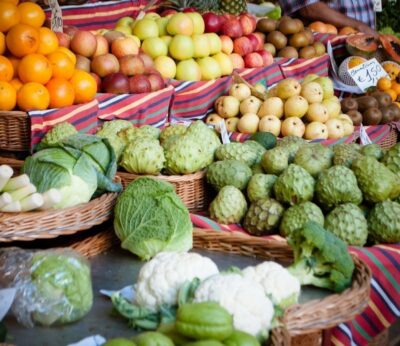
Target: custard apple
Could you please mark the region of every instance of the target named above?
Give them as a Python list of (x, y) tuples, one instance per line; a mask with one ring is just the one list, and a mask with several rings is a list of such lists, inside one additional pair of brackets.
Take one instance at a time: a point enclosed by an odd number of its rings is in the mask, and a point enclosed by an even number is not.
[(305, 202), (293, 206), (289, 208), (284, 212), (281, 224), (280, 225), (280, 234), (286, 237), (290, 237), (292, 233), (302, 228), (306, 223), (310, 221), (314, 221), (324, 227), (324, 216), (320, 208), (315, 204), (311, 202)]
[(261, 174), (265, 173), (261, 164), (262, 163), (258, 163), (251, 166), (251, 168), (253, 175), (259, 173), (263, 173)]
[(236, 142), (227, 143), (222, 145), (216, 150), (215, 155), (217, 160), (235, 160), (240, 161), (244, 163), (249, 166), (253, 165), (257, 162), (258, 156), (258, 151), (255, 150), (250, 146), (243, 143)]
[(257, 158), (255, 162), (256, 163), (260, 163), (262, 158), (262, 156), (267, 150), (259, 143), (255, 141), (251, 140), (248, 140), (243, 143), (246, 146), (251, 148), (257, 154)]
[(325, 146), (320, 143), (311, 143), (306, 145), (301, 146), (297, 152), (294, 161), (294, 163), (302, 167), (307, 171), (314, 177), (317, 177), (320, 172), (332, 166), (333, 153), (331, 149)]
[(169, 150), (174, 143), (182, 137), (179, 135), (171, 135), (165, 140), (161, 143), (162, 146), (164, 150)]
[(338, 206), (329, 213), (325, 219), (325, 229), (331, 232), (341, 239), (349, 245), (362, 246), (366, 243), (368, 236), (368, 228), (367, 221), (362, 210), (357, 206), (351, 203), (347, 203)]
[(303, 145), (308, 143), (306, 140), (300, 137), (294, 136), (289, 136), (285, 137), (277, 143), (277, 147), (281, 147), (284, 148), (288, 151), (289, 157), (289, 163), (292, 163), (299, 148)]
[(400, 190), (399, 177), (383, 164), (372, 157), (368, 156), (362, 156), (353, 162), (352, 169), (356, 176), (360, 188), (366, 201), (376, 203), (389, 199), (394, 199), (400, 195)]
[(362, 202), (363, 197), (360, 189), (358, 186), (356, 177), (352, 170), (351, 170), (345, 166), (334, 166), (323, 172), (318, 177), (315, 188), (315, 193), (316, 199), (320, 205), (327, 209), (329, 209), (340, 204), (347, 203), (352, 203), (358, 205)]
[(252, 176), (248, 184), (247, 189), (247, 196), (250, 202), (253, 202), (259, 199), (268, 198), (266, 197), (271, 197), (273, 185), (274, 185), (278, 177), (274, 175), (263, 174), (259, 173)]
[(178, 125), (174, 125), (163, 128), (160, 134), (160, 141), (162, 145), (169, 137), (173, 136), (180, 135), (184, 134), (187, 130), (187, 126), (186, 126), (182, 124), (176, 124)]
[(288, 168), (279, 176), (274, 186), (274, 190), (275, 196), (278, 201), (292, 205), (298, 204), (303, 202), (312, 200), (314, 192), (315, 181), (313, 177), (303, 168), (299, 166), (294, 164), (290, 164)]
[(261, 163), (263, 168), (266, 173), (271, 174), (280, 175), (288, 167), (289, 163), (289, 155), (288, 151), (283, 148), (277, 147), (270, 150), (265, 153), (262, 158)]
[(158, 140), (148, 138), (141, 138), (134, 140), (128, 144), (123, 153), (120, 164), (126, 171), (135, 174), (141, 174), (158, 175), (164, 167), (165, 158), (163, 149)]
[(284, 210), (283, 206), (277, 201), (273, 199), (269, 198), (263, 198), (265, 199), (260, 199), (252, 203), (249, 208), (244, 219), (243, 226), (250, 234), (259, 236), (263, 235), (276, 233), (278, 227), (283, 214)]
[(118, 133), (118, 137), (120, 137), (125, 143), (127, 145), (134, 140), (141, 138), (149, 138), (158, 140), (161, 131), (157, 128), (149, 125), (145, 125), (141, 127), (136, 127), (132, 126), (119, 131)]
[(377, 144), (367, 144), (369, 145), (362, 146), (361, 149), (361, 154), (365, 156), (369, 156), (373, 157), (378, 160), (378, 161), (382, 159), (383, 155), (383, 151), (381, 147)]
[(218, 161), (211, 164), (208, 168), (206, 178), (207, 176), (207, 182), (210, 184), (218, 191), (227, 185), (234, 186), (240, 190), (244, 190), (247, 186), (252, 174), (251, 168), (242, 162), (234, 160), (227, 160), (223, 161)]
[(400, 142), (393, 147), (387, 151), (383, 157), (382, 162), (387, 167), (393, 172), (395, 173), (399, 173), (400, 171)]
[(233, 186), (227, 186), (223, 187), (218, 193), (216, 197), (211, 203), (209, 209), (210, 217), (219, 223), (224, 224), (240, 223), (240, 222), (245, 215), (247, 210), (247, 203), (245, 197), (240, 190)]
[(400, 243), (400, 204), (393, 201), (388, 200), (383, 202), (376, 204), (369, 214), (368, 219), (368, 224), (369, 228), (370, 236), (373, 241), (377, 243)]
[(360, 151), (356, 150), (354, 144), (342, 143), (342, 144), (335, 145), (333, 149), (334, 155), (333, 161), (334, 165), (341, 165), (346, 166), (350, 168), (352, 164), (353, 161), (361, 156)]

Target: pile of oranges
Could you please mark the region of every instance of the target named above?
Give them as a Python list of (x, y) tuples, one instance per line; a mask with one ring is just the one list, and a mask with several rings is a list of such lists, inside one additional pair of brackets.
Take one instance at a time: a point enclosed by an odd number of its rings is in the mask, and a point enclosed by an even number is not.
[(87, 72), (75, 69), (76, 57), (69, 49), (59, 46), (57, 35), (48, 28), (43, 26), (46, 18), (44, 12), (41, 7), (34, 3), (28, 2), (18, 4), (18, 0), (0, 0), (0, 111), (10, 111), (18, 108), (23, 111), (38, 110), (44, 110), (50, 108), (58, 108), (91, 101), (95, 97), (97, 86), (95, 79)]
[(377, 89), (381, 91), (385, 91), (387, 93), (391, 96), (393, 102), (400, 101), (400, 83), (397, 82), (396, 79), (392, 80), (384, 77), (379, 79), (377, 85)]

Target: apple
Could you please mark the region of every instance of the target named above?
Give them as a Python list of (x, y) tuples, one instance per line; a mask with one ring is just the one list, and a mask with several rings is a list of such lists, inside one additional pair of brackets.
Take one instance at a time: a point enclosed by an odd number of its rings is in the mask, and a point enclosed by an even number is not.
[(230, 60), (231, 59), (233, 66), (234, 69), (242, 69), (246, 66), (245, 65), (243, 58), (240, 55), (236, 53), (233, 53), (229, 55)]
[(161, 17), (158, 13), (154, 12), (149, 12), (145, 14), (144, 18), (149, 19), (156, 20), (160, 18)]
[(130, 89), (129, 87), (130, 85), (129, 81), (127, 77), (121, 73), (117, 72), (119, 73), (113, 73), (108, 75), (103, 79), (102, 84), (103, 91), (106, 93), (123, 94), (129, 93)]
[(169, 53), (171, 57), (177, 60), (186, 60), (191, 59), (194, 55), (194, 44), (192, 39), (190, 36), (182, 35), (177, 35), (173, 37), (169, 46)]
[(126, 16), (121, 18), (117, 21), (115, 26), (129, 26), (134, 23), (134, 19), (130, 17)]
[(263, 61), (263, 66), (268, 66), (272, 64), (273, 62), (273, 58), (272, 54), (268, 51), (263, 49), (263, 50), (258, 51), (255, 53), (257, 53), (262, 57)]
[(69, 48), (70, 46), (71, 37), (65, 33), (61, 32), (57, 32), (54, 34), (56, 34), (58, 41), (60, 47), (64, 47)]
[(142, 60), (144, 64), (145, 68), (145, 72), (150, 72), (151, 69), (154, 68), (154, 62), (152, 58), (148, 55), (146, 53), (140, 52), (138, 55)]
[(353, 122), (350, 116), (346, 114), (341, 114), (338, 116), (338, 120), (339, 119), (342, 121), (346, 122), (346, 121), (352, 125), (353, 125)]
[(90, 76), (91, 74), (94, 79), (95, 79), (97, 87), (97, 93), (100, 93), (101, 91), (101, 78), (96, 74), (92, 72), (90, 72)]
[(90, 57), (95, 53), (97, 46), (97, 41), (95, 35), (88, 31), (77, 31), (71, 40), (70, 45), (71, 50), (75, 53), (89, 58)]
[(319, 83), (323, 90), (323, 99), (329, 98), (333, 96), (334, 96), (334, 88), (332, 80), (328, 77), (320, 77), (316, 79), (313, 81)]
[(139, 48), (141, 46), (141, 42), (139, 38), (137, 36), (133, 35), (126, 35), (126, 37), (129, 37), (133, 39), (136, 43)]
[(314, 103), (309, 105), (309, 107), (307, 111), (306, 118), (309, 122), (318, 122), (325, 123), (329, 118), (328, 110), (327, 109), (323, 104), (319, 103)]
[(300, 118), (304, 116), (307, 112), (309, 107), (309, 105), (307, 101), (304, 97), (297, 95), (289, 98), (288, 98), (284, 104), (284, 113), (286, 118), (291, 117), (296, 117)]
[(323, 90), (320, 84), (316, 82), (310, 82), (302, 85), (301, 96), (302, 96), (310, 103), (321, 103), (323, 100), (324, 95)]
[(242, 56), (244, 56), (252, 52), (253, 50), (253, 46), (250, 40), (246, 37), (239, 37), (241, 38), (236, 38), (233, 42), (234, 46), (233, 51), (238, 54)]
[(227, 131), (230, 132), (237, 132), (237, 126), (240, 120), (240, 118), (236, 117), (231, 118), (225, 119), (225, 123)]
[(331, 118), (333, 119), (329, 119), (325, 124), (327, 126), (328, 130), (328, 138), (331, 139), (339, 139), (343, 137), (344, 137), (344, 126), (341, 120), (336, 118)]
[(261, 118), (270, 115), (276, 116), (278, 119), (282, 118), (284, 111), (284, 104), (282, 100), (278, 97), (271, 97), (267, 99), (262, 103), (258, 112), (258, 116)]
[(162, 11), (160, 15), (162, 16), (160, 17), (164, 17), (171, 16), (176, 13), (177, 13), (177, 11), (173, 9), (165, 9), (167, 10)]
[(80, 55), (76, 55), (76, 58), (75, 69), (84, 71), (89, 73), (91, 69), (91, 63), (90, 59), (84, 56)]
[(240, 101), (242, 101), (250, 97), (251, 95), (251, 91), (250, 87), (243, 83), (235, 83), (230, 87), (229, 91), (229, 95), (234, 97)]
[(259, 122), (259, 131), (262, 132), (269, 132), (275, 135), (275, 136), (279, 136), (279, 135), (281, 131), (281, 122), (279, 118), (273, 115), (269, 115), (262, 117)]
[(207, 117), (205, 122), (207, 123), (205, 124), (213, 125), (215, 130), (218, 131), (220, 131), (220, 122), (225, 120), (216, 113), (210, 113)]
[(299, 82), (296, 79), (292, 78), (287, 78), (282, 80), (277, 84), (276, 89), (276, 96), (280, 97), (282, 99), (288, 99), (288, 98), (296, 95), (300, 95), (301, 90), (301, 86)]
[(141, 19), (136, 21), (134, 26), (133, 29), (133, 34), (139, 38), (141, 40), (152, 37), (158, 37), (159, 35), (159, 30), (156, 21), (149, 19)]
[(122, 37), (124, 38), (119, 38), (113, 41), (111, 45), (111, 53), (115, 55), (118, 59), (119, 58), (126, 55), (138, 54), (139, 50), (139, 48), (135, 40), (129, 37)]
[(276, 49), (274, 45), (270, 43), (266, 43), (263, 45), (263, 49), (271, 53), (273, 57), (276, 55)]
[(350, 136), (354, 131), (354, 125), (346, 120), (344, 120), (340, 118), (337, 118), (342, 121), (343, 126), (344, 130), (344, 136)]
[(224, 118), (231, 118), (235, 117), (239, 115), (240, 107), (240, 101), (234, 97), (232, 96), (221, 96), (219, 97), (218, 97), (214, 104), (214, 108), (219, 115)]
[(227, 13), (223, 13), (221, 17), (223, 18), (221, 19), (225, 21), (223, 22), (230, 20), (236, 20), (237, 18), (237, 16), (232, 14)]
[(283, 137), (291, 136), (302, 137), (304, 137), (303, 136), (305, 132), (305, 126), (301, 119), (297, 117), (289, 117), (284, 120), (281, 125), (281, 132)]
[(240, 112), (241, 114), (252, 113), (257, 114), (261, 106), (262, 102), (261, 100), (254, 96), (250, 96), (242, 101), (241, 100), (240, 107)]
[(232, 38), (238, 38), (242, 36), (243, 36), (243, 31), (241, 26), (239, 20), (235, 18), (236, 19), (231, 19), (226, 21), (222, 26), (221, 31), (221, 33), (228, 36)]
[(102, 35), (105, 37), (109, 44), (109, 45), (113, 44), (111, 43), (118, 38), (122, 38), (126, 35), (118, 31), (110, 30), (112, 31), (109, 31)]
[(163, 36), (168, 35), (167, 29), (167, 25), (169, 21), (169, 18), (163, 17), (156, 19), (156, 23), (157, 23), (159, 31), (158, 30), (158, 34), (160, 37)]
[(202, 77), (202, 80), (213, 80), (221, 77), (221, 69), (219, 64), (216, 60), (211, 57), (205, 57), (196, 60), (200, 68)]
[(120, 68), (120, 64), (117, 58), (112, 54), (107, 53), (107, 54), (97, 56), (93, 58), (90, 65), (91, 71), (98, 75), (100, 77), (104, 77), (111, 74), (119, 72)]
[(154, 61), (154, 65), (157, 71), (159, 71), (161, 75), (165, 78), (169, 78), (171, 79), (175, 77), (176, 73), (176, 65), (173, 59), (169, 57), (165, 56), (159, 56), (161, 57), (157, 57)]
[(97, 41), (97, 45), (95, 53), (94, 52), (93, 57), (100, 56), (98, 55), (103, 55), (109, 53), (109, 45), (107, 39), (103, 36), (99, 34), (96, 34), (95, 36)]
[(254, 68), (261, 67), (264, 65), (264, 61), (261, 55), (255, 52), (247, 54), (246, 54), (244, 58), (245, 66), (248, 68)]
[(166, 35), (161, 37), (159, 37), (163, 40), (167, 47), (169, 47), (170, 43), (172, 39), (172, 36)]
[(206, 34), (205, 34), (209, 42), (210, 51), (210, 55), (213, 55), (218, 53), (221, 52), (222, 46), (221, 40), (220, 39), (218, 35), (214, 33), (208, 33)]
[(206, 57), (210, 55), (210, 48), (209, 41), (206, 35), (202, 34), (196, 34), (192, 35), (192, 37), (193, 42), (194, 46), (194, 56), (195, 58), (199, 58)]
[(137, 75), (129, 78), (129, 82), (130, 92), (133, 93), (146, 93), (151, 92), (151, 84), (147, 76), (143, 75)]
[(221, 30), (222, 22), (221, 17), (218, 15), (214, 13), (210, 12), (207, 12), (202, 15), (204, 21), (205, 27), (205, 32), (208, 33), (217, 33)]
[(239, 20), (242, 30), (244, 36), (250, 34), (255, 31), (256, 27), (256, 18), (255, 18), (250, 14), (247, 13), (245, 14), (240, 15)]
[(114, 30), (122, 33), (126, 35), (131, 35), (132, 33), (132, 29), (130, 27), (126, 26), (116, 26), (114, 29)]
[(131, 76), (145, 73), (145, 66), (143, 60), (137, 55), (129, 55), (119, 58), (120, 72), (127, 76)]
[(337, 118), (341, 112), (341, 105), (337, 98), (336, 97), (332, 97), (330, 98), (324, 99), (322, 103), (327, 109), (329, 117), (330, 118)]
[(194, 27), (192, 19), (186, 14), (184, 13), (175, 13), (177, 14), (173, 14), (169, 21), (167, 25), (167, 33), (173, 36), (176, 35), (188, 35), (188, 36), (192, 35), (194, 31)]
[(233, 66), (232, 62), (227, 54), (221, 52), (212, 56), (212, 58), (216, 60), (218, 63), (220, 67), (221, 71), (221, 75), (224, 76), (231, 75), (233, 71)]
[(143, 41), (142, 46), (142, 50), (147, 54), (154, 59), (155, 58), (159, 56), (166, 56), (168, 53), (168, 48), (164, 41), (161, 38), (157, 37), (153, 37), (151, 38), (147, 38)]
[(72, 38), (79, 30), (76, 26), (68, 25), (63, 25), (63, 32), (67, 34), (72, 40)]
[(159, 73), (151, 73), (147, 75), (147, 77), (150, 83), (151, 87), (151, 91), (157, 91), (162, 89), (165, 87), (165, 83), (162, 77)]
[(258, 39), (261, 44), (261, 50), (266, 40), (266, 35), (264, 33), (260, 32), (253, 32), (253, 33)]
[(314, 81), (320, 77), (319, 75), (315, 74), (308, 74), (308, 76), (307, 74), (303, 80), (302, 85), (304, 85), (310, 82)]
[(328, 139), (328, 129), (326, 125), (320, 122), (312, 122), (306, 125), (305, 135), (304, 135), (307, 140), (324, 139)]
[(189, 12), (185, 14), (192, 20), (193, 24), (193, 34), (203, 34), (205, 31), (205, 24), (203, 18), (199, 13), (195, 12)]
[(257, 37), (253, 34), (249, 34), (249, 35), (244, 36), (249, 39), (252, 45), (252, 51), (260, 50), (259, 49), (259, 41)]
[(258, 131), (259, 124), (260, 119), (256, 114), (252, 113), (245, 113), (240, 119), (237, 125), (238, 130), (242, 133), (248, 134), (252, 134)]
[(180, 80), (193, 81), (200, 81), (202, 76), (201, 75), (201, 70), (199, 66), (194, 59), (188, 59), (179, 62), (176, 67), (176, 79)]
[(229, 55), (230, 54), (233, 52), (233, 43), (232, 39), (229, 36), (223, 35), (220, 36), (221, 46), (221, 51), (224, 53)]

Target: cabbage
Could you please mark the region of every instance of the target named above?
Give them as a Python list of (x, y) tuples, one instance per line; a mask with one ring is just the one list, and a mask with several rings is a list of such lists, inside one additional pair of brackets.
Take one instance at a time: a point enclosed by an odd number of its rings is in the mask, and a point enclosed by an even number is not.
[(114, 227), (116, 234), (121, 241), (122, 248), (127, 249), (141, 258), (147, 260), (151, 258), (161, 251), (188, 251), (192, 246), (192, 225), (188, 210), (180, 199), (176, 194), (172, 185), (163, 181), (147, 177), (140, 177), (132, 182), (119, 197), (116, 204), (114, 222)]

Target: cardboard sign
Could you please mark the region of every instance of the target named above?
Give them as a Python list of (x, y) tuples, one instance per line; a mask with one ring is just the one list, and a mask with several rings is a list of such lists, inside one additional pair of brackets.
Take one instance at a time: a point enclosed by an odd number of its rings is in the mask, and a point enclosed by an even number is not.
[(357, 66), (353, 68), (348, 70), (348, 72), (354, 81), (361, 90), (366, 91), (370, 87), (376, 86), (379, 79), (383, 77), (388, 77), (387, 73), (375, 58), (373, 58), (364, 63)]
[(380, 0), (373, 0), (374, 10), (376, 12), (382, 12), (382, 1)]
[(49, 4), (51, 11), (51, 30), (55, 32), (63, 32), (63, 27), (62, 12), (57, 0), (49, 0)]

